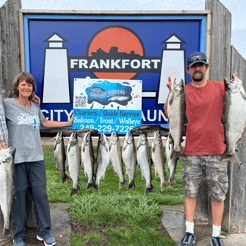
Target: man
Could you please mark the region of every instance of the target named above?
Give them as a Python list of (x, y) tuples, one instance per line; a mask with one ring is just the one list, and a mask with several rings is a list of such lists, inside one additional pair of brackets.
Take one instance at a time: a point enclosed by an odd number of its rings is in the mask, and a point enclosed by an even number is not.
[[(196, 52), (191, 54), (188, 58), (186, 71), (191, 75), (192, 82), (185, 86), (186, 112), (188, 123), (186, 127), (186, 143), (185, 148), (186, 158), (183, 159), (183, 168), (182, 173), (184, 200), (184, 204), (186, 220), (186, 232), (179, 246), (190, 246), (194, 244), (196, 239), (194, 232), (194, 218), (196, 202), (196, 198), (201, 180), (205, 178), (208, 184), (209, 194), (211, 197), (211, 201), (213, 225), (213, 231), (211, 241), (211, 246), (224, 246), (222, 239), (220, 237), (221, 225), (224, 208), (224, 202), (228, 189), (227, 160), (220, 162), (220, 158), (225, 149), (224, 138), (224, 131), (221, 119), (223, 112), (223, 104), (225, 92), (224, 82), (218, 81), (210, 81), (205, 79), (205, 74), (208, 70), (209, 66), (205, 54), (200, 52)], [(168, 88), (170, 89), (171, 85), (171, 79), (169, 76)], [(167, 113), (167, 100), (164, 109)]]

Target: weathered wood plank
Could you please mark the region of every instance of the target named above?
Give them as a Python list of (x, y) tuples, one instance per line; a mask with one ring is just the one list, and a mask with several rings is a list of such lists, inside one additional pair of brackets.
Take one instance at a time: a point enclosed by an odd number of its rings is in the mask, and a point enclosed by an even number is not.
[(230, 77), (230, 69), (231, 35), (231, 13), (217, 0), (206, 0), (205, 5), (205, 10), (212, 10), (212, 18), (211, 41), (210, 65), (210, 79), (217, 81), (223, 81), (225, 77)]
[[(224, 229), (231, 233), (241, 233), (246, 231), (246, 193), (246, 168), (245, 163), (246, 159), (246, 155), (245, 151), (246, 147), (246, 134), (244, 131), (243, 136), (243, 140), (242, 144), (237, 144), (238, 152), (238, 157), (242, 164), (241, 165), (230, 163), (228, 167), (229, 179), (229, 190), (225, 204), (225, 208), (223, 220), (222, 225)], [(238, 73), (238, 77), (243, 81), (244, 90), (246, 87), (246, 60), (240, 55), (236, 49), (232, 45), (231, 50), (231, 75), (236, 72)]]
[(1, 32), (0, 51), (0, 92), (3, 98), (9, 97), (11, 90), (13, 80), (20, 71), (20, 51), (19, 46), (20, 48), (19, 37), (19, 16), (18, 14), (21, 7), (21, 0), (9, 0), (0, 8), (0, 34)]
[(67, 14), (72, 15), (70, 14), (91, 15), (101, 15), (99, 14), (106, 15), (142, 15), (140, 14), (149, 15), (200, 15), (206, 15), (211, 13), (211, 11), (209, 10), (51, 10), (43, 9), (45, 10), (37, 9), (22, 9), (21, 8), (20, 13), (35, 14)]

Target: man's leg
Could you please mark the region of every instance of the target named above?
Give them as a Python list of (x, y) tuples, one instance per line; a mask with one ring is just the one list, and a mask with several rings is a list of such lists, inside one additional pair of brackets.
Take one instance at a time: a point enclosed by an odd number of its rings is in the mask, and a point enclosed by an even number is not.
[(223, 162), (220, 161), (221, 157), (221, 155), (215, 155), (213, 156), (207, 156), (207, 168), (206, 168), (209, 191), (211, 198), (212, 217), (213, 221), (213, 230), (211, 240), (211, 245), (215, 246), (224, 246), (223, 242), (220, 236), (222, 219), (224, 210), (224, 201), (226, 197), (226, 194), (228, 190), (228, 185), (227, 164), (227, 160), (221, 161)]
[(194, 218), (196, 203), (196, 197), (192, 197), (186, 196), (184, 198), (184, 207), (185, 211), (186, 221), (191, 222), (195, 221), (194, 220)]
[(182, 240), (181, 241), (180, 246), (190, 246), (194, 245), (196, 238), (194, 234), (194, 219), (196, 203), (196, 198), (198, 191), (199, 185), (202, 179), (203, 172), (202, 169), (200, 158), (199, 156), (187, 156), (183, 161), (182, 179), (183, 181), (183, 192), (185, 196), (184, 199), (184, 204), (186, 220), (186, 231), (184, 236)]
[(213, 224), (216, 226), (221, 226), (222, 220), (224, 209), (224, 201), (216, 201), (212, 196), (211, 198), (211, 202), (212, 214)]

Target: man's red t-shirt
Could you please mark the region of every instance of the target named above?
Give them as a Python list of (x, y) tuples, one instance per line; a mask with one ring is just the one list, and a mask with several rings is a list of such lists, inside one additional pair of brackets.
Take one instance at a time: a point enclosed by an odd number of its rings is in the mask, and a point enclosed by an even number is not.
[(221, 122), (223, 111), (223, 106), (225, 91), (224, 83), (220, 81), (209, 81), (209, 79), (204, 87), (195, 87), (191, 84), (185, 85), (186, 109), (186, 113), (188, 120), (188, 124), (186, 130), (186, 142), (184, 152), (185, 150), (186, 155), (214, 155), (223, 154), (225, 149), (224, 138), (224, 128)]

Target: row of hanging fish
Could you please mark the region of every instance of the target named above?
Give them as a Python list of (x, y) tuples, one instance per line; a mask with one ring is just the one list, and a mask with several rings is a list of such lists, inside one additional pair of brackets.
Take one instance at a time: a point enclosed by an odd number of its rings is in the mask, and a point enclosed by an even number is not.
[[(91, 135), (89, 131), (83, 136), (81, 150), (80, 154), (78, 140), (76, 132), (73, 132), (70, 137), (67, 148), (67, 167), (73, 186), (71, 196), (81, 193), (78, 183), (80, 166), (84, 166), (84, 174), (88, 177), (87, 190), (94, 188), (99, 192), (100, 180), (105, 178), (106, 171), (110, 164), (113, 166), (115, 175), (119, 177), (119, 191), (123, 187), (127, 187), (127, 191), (136, 186), (134, 180), (137, 166), (141, 169), (142, 177), (146, 182), (145, 195), (151, 192), (156, 192), (152, 184), (152, 163), (155, 169), (155, 176), (160, 178), (161, 182), (161, 192), (171, 183), (175, 183), (174, 176), (177, 162), (177, 158), (171, 160), (170, 156), (173, 149), (173, 142), (168, 137), (166, 146), (167, 152), (168, 168), (170, 171), (170, 177), (168, 182), (165, 178), (165, 167), (166, 159), (164, 154), (164, 150), (160, 133), (156, 131), (153, 137), (151, 155), (150, 153), (148, 141), (146, 134), (142, 134), (138, 137), (137, 148), (135, 146), (133, 134), (128, 133), (125, 135), (124, 142), (122, 149), (121, 150), (120, 141), (117, 133), (113, 132), (108, 140), (105, 134), (101, 133), (98, 141), (97, 154), (97, 159), (95, 160)], [(68, 177), (65, 173), (66, 168), (65, 163), (66, 158), (65, 149), (62, 132), (59, 132), (55, 138), (54, 153), (56, 168), (61, 174), (62, 182), (64, 183)], [(124, 177), (128, 177), (130, 179), (128, 185)], [(96, 173), (94, 173), (94, 163), (96, 166)], [(125, 173), (124, 175), (123, 167), (125, 167)]]

